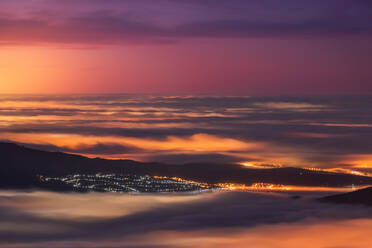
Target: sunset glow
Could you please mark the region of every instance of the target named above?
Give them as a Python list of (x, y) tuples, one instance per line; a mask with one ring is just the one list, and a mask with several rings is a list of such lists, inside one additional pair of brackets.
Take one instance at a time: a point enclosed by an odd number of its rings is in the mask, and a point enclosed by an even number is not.
[[(228, 98), (215, 97), (153, 96), (118, 95), (106, 102), (107, 96), (82, 95), (66, 96), (10, 96), (2, 95), (1, 100), (0, 131), (2, 139), (43, 148), (88, 156), (115, 159), (133, 159), (141, 161), (157, 160), (175, 162), (165, 157), (188, 156), (189, 160), (176, 160), (177, 163), (187, 163), (191, 161), (207, 161), (208, 156), (220, 157), (227, 162), (249, 168), (276, 168), (292, 166), (327, 172), (338, 172), (359, 175), (370, 175), (370, 156), (367, 149), (363, 153), (349, 149), (349, 142), (363, 142), (354, 140), (356, 136), (340, 134), (338, 130), (346, 129), (358, 132), (370, 127), (366, 126), (336, 126), (323, 127), (323, 125), (314, 126), (314, 121), (307, 121), (308, 115), (323, 121), (323, 114), (333, 115), (339, 110), (333, 110), (343, 103), (328, 103), (326, 98), (318, 103), (297, 101), (291, 104), (287, 98), (275, 104), (251, 97), (247, 98), (232, 97)], [(331, 150), (327, 153), (311, 144), (327, 141), (343, 150), (338, 154)], [(285, 122), (282, 117), (276, 120), (265, 115), (274, 111), (286, 115), (290, 115), (292, 119)], [(237, 101), (223, 108), (216, 106), (221, 101)], [(283, 125), (287, 123), (305, 131), (295, 132)], [(198, 101), (200, 106), (194, 106), (193, 100)], [(252, 114), (256, 116), (254, 121), (249, 119)], [(154, 158), (154, 153), (162, 156)], [(267, 137), (266, 133), (271, 133), (271, 137)], [(279, 142), (285, 136), (285, 142)], [(207, 123), (213, 121), (213, 126)], [(226, 126), (226, 121), (231, 126)]]
[[(340, 14), (327, 16), (327, 4), (308, 5), (304, 2), (289, 2), (280, 7), (265, 8), (255, 3), (233, 1), (229, 8), (224, 3), (212, 4), (201, 4), (194, 1), (178, 3), (161, 0), (157, 5), (141, 0), (135, 3), (103, 1), (70, 1), (66, 4), (52, 0), (47, 1), (41, 0), (33, 1), (18, 0), (0, 2), (2, 13), (0, 24), (3, 28), (0, 40), (0, 93), (31, 93), (35, 94), (50, 93), (138, 93), (193, 94), (197, 93), (226, 94), (337, 93), (371, 93), (369, 67), (372, 63), (371, 57), (366, 55), (371, 49), (370, 27), (366, 24), (369, 17), (363, 4), (346, 3)], [(346, 26), (340, 17), (354, 21)], [(333, 21), (333, 27), (322, 22), (329, 19)], [(269, 103), (281, 108), (288, 107), (286, 103), (279, 105)], [(284, 11), (293, 7), (299, 11)], [(310, 14), (312, 9), (320, 15)], [(347, 12), (349, 8), (356, 11)], [(327, 60), (322, 59), (326, 53)], [(358, 32), (349, 27), (355, 27)]]
[(251, 248), (372, 248), (372, 210), (372, 1), (360, 0), (69, 0), (0, 0), (0, 248)]

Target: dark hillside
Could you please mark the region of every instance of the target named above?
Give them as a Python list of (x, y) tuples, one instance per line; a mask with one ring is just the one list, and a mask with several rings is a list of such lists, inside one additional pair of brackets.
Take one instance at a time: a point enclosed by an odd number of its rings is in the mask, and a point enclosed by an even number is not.
[(49, 152), (32, 149), (9, 143), (0, 143), (0, 154), (1, 158), (0, 173), (0, 187), (13, 188), (19, 188), (32, 187), (38, 180), (37, 175), (52, 176), (58, 176), (72, 174), (91, 174), (102, 173), (133, 174), (142, 175), (179, 177), (203, 182), (214, 183), (219, 183), (226, 182), (248, 184), (259, 182), (294, 185), (309, 186), (348, 186), (352, 184), (357, 185), (372, 185), (372, 178), (345, 174), (329, 173), (306, 170), (298, 168), (251, 169), (231, 164), (196, 163), (192, 164), (176, 165), (153, 163), (145, 163), (128, 160), (116, 160), (92, 159), (81, 156), (56, 152)]

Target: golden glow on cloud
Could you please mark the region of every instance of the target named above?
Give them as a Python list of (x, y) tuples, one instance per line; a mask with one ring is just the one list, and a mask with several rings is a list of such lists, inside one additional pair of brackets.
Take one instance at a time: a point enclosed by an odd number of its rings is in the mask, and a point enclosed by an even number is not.
[(365, 172), (356, 170), (357, 169), (352, 169), (339, 167), (333, 168), (320, 168), (308, 167), (305, 169), (316, 171), (320, 171), (334, 173), (340, 173), (356, 175), (361, 176), (372, 176), (372, 174), (370, 173)]
[(270, 109), (285, 109), (295, 111), (301, 111), (299, 112), (308, 111), (319, 111), (326, 107), (325, 105), (314, 104), (304, 103), (283, 102), (282, 102), (267, 102), (263, 103), (256, 103), (255, 106), (264, 107)]
[(344, 135), (337, 134), (319, 133), (301, 132), (292, 132), (294, 133), (289, 133), (290, 136), (302, 138), (314, 138), (323, 139), (339, 137), (346, 136)]
[[(109, 218), (129, 215), (148, 210), (154, 207), (159, 207), (174, 203), (185, 203), (201, 199), (208, 198), (209, 195), (196, 194), (184, 195), (142, 195), (138, 197), (126, 194), (112, 194), (108, 193), (102, 194), (97, 193), (77, 194), (63, 194), (51, 192), (39, 192), (39, 191), (23, 193), (14, 191), (0, 191), (0, 197), (7, 197), (10, 199), (14, 197), (24, 196), (28, 199), (36, 199), (32, 201), (25, 200), (21, 201), (8, 201), (6, 204), (7, 207), (11, 207), (24, 209), (26, 213), (48, 218), (59, 219), (71, 219), (82, 218), (88, 221), (92, 219), (103, 218)], [(104, 204), (105, 211), (101, 211)]]
[(159, 140), (143, 138), (124, 137), (112, 136), (86, 136), (71, 134), (47, 133), (40, 133), (36, 134), (32, 133), (24, 133), (20, 134), (14, 133), (3, 133), (2, 137), (18, 142), (24, 143), (48, 145), (49, 144), (60, 147), (66, 147), (73, 149), (83, 146), (87, 146), (102, 143), (106, 143), (110, 144), (114, 143), (124, 145), (129, 145), (148, 150), (172, 151), (207, 152), (224, 152), (236, 150), (240, 151), (250, 149), (255, 149), (261, 145), (258, 144), (245, 142), (233, 139), (204, 134), (198, 134), (183, 138), (179, 137), (171, 136), (164, 140)]
[(186, 137), (182, 137), (170, 136), (164, 139), (157, 139), (111, 136), (101, 136), (54, 133), (0, 133), (3, 139), (11, 140), (16, 142), (40, 145), (51, 145), (62, 149), (67, 148), (72, 151), (91, 147), (100, 144), (114, 144), (141, 149), (144, 152), (136, 154), (81, 154), (90, 157), (101, 157), (111, 159), (119, 159), (126, 158), (138, 160), (146, 160), (146, 156), (142, 153), (164, 152), (171, 154), (183, 153), (184, 154), (193, 154), (218, 153), (230, 156), (235, 156), (243, 160), (247, 158), (256, 160), (237, 163), (240, 165), (249, 168), (265, 169), (287, 166), (307, 165), (302, 167), (312, 170), (337, 173), (343, 173), (364, 176), (372, 176), (372, 174), (361, 170), (372, 168), (372, 159), (368, 156), (359, 156), (345, 162), (350, 167), (343, 167), (337, 166), (330, 168), (311, 167), (311, 164), (296, 154), (296, 151), (285, 147), (275, 147), (269, 143), (244, 141), (205, 134), (197, 134)]
[[(334, 172), (371, 176), (372, 158), (370, 154), (342, 154), (336, 151), (326, 152), (314, 146), (314, 142), (326, 141), (336, 142), (353, 138), (351, 134), (329, 131), (334, 128), (370, 128), (366, 125), (352, 124), (318, 123), (303, 119), (259, 119), (259, 114), (263, 111), (266, 117), (266, 111), (284, 111), (292, 116), (294, 111), (301, 111), (295, 115), (303, 115), (302, 110), (325, 109), (327, 105), (307, 103), (279, 101), (261, 102), (245, 97), (249, 103), (237, 104), (234, 97), (226, 97), (222, 99), (233, 102), (237, 107), (220, 108), (218, 104), (219, 96), (148, 96), (130, 95), (126, 96), (88, 95), (64, 95), (49, 96), (27, 95), (0, 95), (0, 135), (2, 140), (38, 145), (53, 146), (59, 150), (94, 157), (101, 157), (111, 159), (121, 159), (125, 158), (143, 161), (153, 161), (158, 159), (155, 155), (159, 155), (159, 160), (171, 163), (176, 160), (162, 160), (165, 156), (174, 157), (178, 155), (189, 158), (193, 162), (201, 158), (203, 162), (216, 157), (220, 162), (235, 163), (248, 168), (299, 167)], [(263, 133), (251, 133), (245, 130), (246, 123), (254, 132), (257, 128), (278, 127), (278, 131), (273, 130), (273, 139)], [(297, 125), (303, 129), (288, 129), (285, 125)], [(204, 106), (196, 106), (191, 99), (202, 102)], [(94, 148), (99, 146), (107, 148), (104, 152)], [(318, 130), (313, 125), (325, 126)], [(257, 117), (250, 119), (252, 113)], [(238, 134), (241, 129), (242, 135)]]
[(252, 161), (248, 161), (250, 162), (243, 162), (237, 163), (245, 167), (250, 168), (263, 169), (278, 168), (283, 167), (282, 164), (278, 164), (274, 162), (272, 164), (271, 162), (269, 163), (265, 162), (267, 163)]
[(257, 227), (242, 229), (221, 229), (185, 232), (166, 231), (162, 232), (158, 232), (144, 236), (137, 236), (131, 240), (126, 240), (125, 244), (129, 245), (138, 244), (135, 240), (142, 239), (141, 245), (151, 245), (168, 246), (180, 248), (192, 247), (209, 248), (224, 248), (229, 247), (236, 248), (247, 247), (248, 243), (250, 247), (261, 248), (266, 248), (270, 247), (281, 248), (311, 248), (318, 247), (331, 248), (351, 247), (349, 248), (369, 247), (372, 242), (370, 231), (372, 227), (372, 220), (368, 219), (356, 219), (352, 220), (341, 220), (318, 222), (314, 222), (304, 221), (292, 224), (263, 225)]
[(354, 154), (356, 155), (352, 155), (344, 156), (344, 158), (340, 163), (349, 166), (347, 167), (351, 169), (346, 169), (344, 170), (349, 170), (351, 174), (360, 175), (372, 176), (371, 169), (372, 171), (372, 155), (368, 154)]
[(354, 168), (367, 169), (372, 169), (372, 155), (368, 154), (369, 155), (361, 155), (357, 156), (355, 160), (351, 162)]

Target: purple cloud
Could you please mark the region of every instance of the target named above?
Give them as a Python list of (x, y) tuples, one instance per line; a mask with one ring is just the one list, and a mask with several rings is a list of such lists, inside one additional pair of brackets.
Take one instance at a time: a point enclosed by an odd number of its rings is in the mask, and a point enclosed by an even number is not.
[(83, 0), (71, 1), (40, 0), (31, 2), (22, 0), (16, 1), (1, 1), (0, 6), (0, 43), (68, 43), (99, 44), (148, 43), (166, 43), (180, 41), (186, 38), (268, 38), (308, 37), (312, 38), (357, 35), (372, 35), (372, 8), (369, 2), (360, 0), (356, 1), (336, 1), (332, 0), (322, 1), (281, 1), (279, 5), (278, 1), (241, 1), (237, 0), (229, 1), (171, 1), (167, 0), (153, 1), (141, 0), (136, 2), (111, 0), (107, 1), (94, 0), (90, 1)]

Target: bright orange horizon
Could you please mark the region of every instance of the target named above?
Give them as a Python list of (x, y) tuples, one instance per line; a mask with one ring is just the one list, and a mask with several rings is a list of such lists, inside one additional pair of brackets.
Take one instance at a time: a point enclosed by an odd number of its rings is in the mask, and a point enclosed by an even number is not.
[[(49, 46), (44, 47), (36, 46), (22, 46), (0, 47), (1, 54), (0, 61), (0, 94), (37, 94), (90, 93), (94, 94), (111, 93), (200, 94), (293, 94), (366, 93), (371, 92), (369, 87), (370, 75), (367, 71), (367, 66), (362, 67), (350, 61), (350, 57), (346, 57), (342, 60), (338, 60), (337, 50), (330, 51), (329, 58), (332, 64), (332, 70), (326, 69), (330, 61), (320, 61), (320, 55), (310, 50), (304, 52), (308, 53), (301, 70), (295, 69), (302, 48), (294, 48), (290, 49), (274, 48), (274, 56), (259, 44), (263, 41), (232, 41), (197, 41), (174, 45), (136, 46), (104, 46), (96, 48), (77, 49)], [(358, 70), (358, 79), (362, 84), (353, 84), (353, 73)], [(288, 56), (285, 61), (280, 60), (283, 56)], [(250, 55), (255, 52), (254, 58)]]
[[(266, 8), (253, 2), (232, 1), (229, 9), (224, 2), (203, 4), (193, 1), (179, 3), (161, 0), (156, 5), (143, 0), (133, 3), (95, 0), (91, 2), (82, 0), (69, 1), (62, 5), (60, 1), (35, 1), (18, 0), (14, 1), (1, 1), (0, 6), (3, 14), (0, 18), (0, 25), (3, 29), (0, 34), (0, 94), (13, 93), (53, 94), (70, 93), (128, 93), (249, 95), (308, 94), (372, 94), (372, 75), (370, 71), (372, 64), (372, 32), (366, 20), (371, 17), (366, 14), (364, 3), (345, 3), (345, 9), (337, 8), (338, 12), (328, 13), (329, 4), (322, 2), (310, 5), (303, 1), (289, 2), (275, 8)], [(346, 25), (343, 20), (353, 20)], [(346, 9), (355, 9), (350, 14)], [(292, 7), (298, 10), (288, 12)]]

